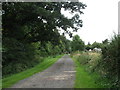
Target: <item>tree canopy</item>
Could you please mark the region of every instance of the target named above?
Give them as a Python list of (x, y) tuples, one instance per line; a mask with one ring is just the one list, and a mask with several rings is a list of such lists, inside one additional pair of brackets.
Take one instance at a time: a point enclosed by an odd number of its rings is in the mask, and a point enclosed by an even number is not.
[(73, 38), (72, 43), (71, 41), (71, 45), (72, 51), (78, 51), (76, 50), (83, 51), (85, 46), (85, 45), (83, 41), (82, 41), (78, 35), (75, 35)]
[[(66, 33), (70, 35), (71, 38), (72, 34), (72, 32), (67, 28), (72, 28), (73, 31), (77, 31), (81, 26), (82, 28), (82, 20), (81, 20), (79, 15), (83, 13), (81, 10), (81, 9), (85, 9), (86, 5), (81, 3), (82, 2), (38, 2), (30, 3), (24, 2), (26, 3), (14, 2), (7, 2), (2, 4), (3, 9), (5, 13), (3, 15), (3, 34), (5, 37), (9, 37), (9, 36), (17, 39), (18, 40), (25, 40), (29, 42), (35, 42), (39, 41), (43, 42), (50, 41), (57, 41), (60, 35), (59, 35), (57, 27), (58, 28), (62, 28)], [(63, 9), (68, 10), (72, 13), (78, 12), (70, 19), (61, 14), (61, 8), (65, 8)], [(57, 38), (54, 38), (55, 37)]]

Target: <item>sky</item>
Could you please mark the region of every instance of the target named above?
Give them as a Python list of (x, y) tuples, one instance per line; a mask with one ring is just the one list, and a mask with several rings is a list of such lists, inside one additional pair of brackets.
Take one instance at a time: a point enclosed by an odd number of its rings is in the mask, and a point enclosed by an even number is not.
[[(100, 42), (100, 44), (103, 40), (107, 39), (111, 40), (110, 39), (114, 34), (115, 32), (117, 35), (118, 31), (118, 1), (120, 1), (120, 0), (80, 0), (78, 1), (82, 2), (87, 5), (86, 9), (82, 10), (84, 13), (84, 14), (80, 16), (83, 21), (83, 27), (79, 30), (77, 31), (79, 32), (72, 34), (74, 35), (78, 34), (80, 37), (85, 43), (86, 45), (89, 41), (92, 45), (92, 43), (96, 41), (96, 42)], [(62, 12), (64, 15), (68, 17), (71, 16), (69, 13), (63, 10), (62, 11)], [(71, 38), (69, 38), (69, 36), (66, 36), (67, 38), (71, 40)]]

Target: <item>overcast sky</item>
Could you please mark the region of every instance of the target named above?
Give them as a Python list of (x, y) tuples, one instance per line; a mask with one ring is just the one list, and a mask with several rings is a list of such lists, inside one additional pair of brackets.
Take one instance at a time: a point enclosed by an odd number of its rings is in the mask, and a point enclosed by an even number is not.
[[(77, 33), (73, 33), (75, 34), (73, 35), (78, 34), (83, 41), (87, 44), (88, 42), (93, 43), (94, 41), (101, 42), (106, 39), (110, 39), (113, 34), (113, 32), (118, 33), (118, 1), (120, 1), (120, 0), (80, 0), (80, 2), (82, 2), (87, 5), (86, 9), (83, 10), (84, 14), (81, 17), (81, 18), (83, 21), (83, 26)], [(62, 11), (66, 16), (70, 16), (71, 15), (67, 12)], [(71, 39), (68, 36), (66, 37), (69, 39)]]

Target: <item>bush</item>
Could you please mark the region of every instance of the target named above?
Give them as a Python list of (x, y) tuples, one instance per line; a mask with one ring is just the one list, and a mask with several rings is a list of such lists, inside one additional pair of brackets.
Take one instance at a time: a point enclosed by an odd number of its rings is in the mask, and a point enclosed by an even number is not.
[(101, 54), (100, 53), (92, 52), (82, 52), (78, 54), (75, 54), (79, 56), (77, 56), (73, 55), (77, 58), (75, 59), (78, 60), (82, 66), (84, 66), (86, 70), (87, 71), (91, 73), (95, 71), (96, 70), (97, 70), (99, 62), (100, 62), (101, 58)]
[[(38, 55), (40, 53), (36, 53), (38, 52), (37, 49), (38, 47), (33, 43), (29, 44), (22, 42), (19, 41), (13, 38), (3, 38), (3, 49), (4, 47), (3, 54), (2, 66), (3, 65), (2, 71), (3, 77), (9, 75), (20, 72), (27, 69), (28, 68), (32, 67), (37, 64), (40, 60), (37, 60), (41, 58), (38, 58)], [(37, 58), (36, 56), (37, 54)]]
[(112, 86), (110, 87), (116, 87), (120, 86), (120, 85), (118, 85), (120, 81), (118, 81), (118, 74), (120, 70), (118, 70), (120, 65), (119, 66), (120, 62), (119, 64), (120, 58), (120, 54), (119, 56), (120, 48), (120, 42), (119, 44), (120, 40), (120, 36), (118, 35), (114, 35), (114, 37), (112, 38), (110, 43), (106, 45), (104, 45), (104, 47), (102, 49), (103, 60), (101, 60), (101, 62), (100, 66), (101, 66), (103, 71), (107, 73), (105, 75), (109, 80), (110, 78), (110, 82), (109, 82)]

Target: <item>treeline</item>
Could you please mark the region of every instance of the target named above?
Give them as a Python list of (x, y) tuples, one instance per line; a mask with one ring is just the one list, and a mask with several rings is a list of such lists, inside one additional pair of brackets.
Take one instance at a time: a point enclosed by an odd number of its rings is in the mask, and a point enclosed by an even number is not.
[(57, 55), (63, 54), (67, 49), (67, 47), (65, 46), (63, 41), (60, 41), (62, 42), (58, 45), (55, 45), (50, 42), (47, 42), (43, 45), (42, 46), (40, 42), (32, 43), (27, 43), (20, 41), (22, 42), (15, 40), (17, 39), (11, 38), (4, 38), (3, 43), (4, 47), (3, 45), (3, 58), (2, 62), (3, 68), (3, 75), (9, 75), (11, 74), (20, 72), (34, 66), (35, 65), (43, 61), (44, 59), (44, 57), (46, 57), (50, 56), (55, 57)]
[(85, 47), (86, 50), (93, 50), (95, 48), (100, 48), (100, 49), (104, 48), (105, 45), (109, 43), (109, 40), (108, 39), (104, 39), (106, 40), (102, 41), (102, 43), (96, 42), (95, 40), (95, 42), (91, 44), (88, 42), (88, 43)]
[[(18, 2), (3, 2), (2, 5), (2, 49), (3, 47), (2, 53), (3, 57), (2, 58), (2, 66), (3, 64), (2, 73), (3, 77), (16, 73), (23, 71), (34, 66), (38, 63), (42, 62), (44, 59), (44, 57), (51, 56), (55, 57), (56, 55), (69, 52), (71, 51), (69, 40), (68, 41), (64, 35), (65, 34), (69, 34), (70, 37), (72, 37), (72, 32), (75, 31), (77, 32), (78, 29), (82, 27), (82, 21), (79, 16), (79, 15), (83, 13), (80, 9), (85, 9), (86, 5), (79, 2), (38, 2), (30, 3), (24, 2), (26, 3)], [(76, 13), (73, 17), (69, 19), (63, 15), (61, 13), (61, 8), (65, 8), (63, 9), (68, 10), (72, 13)], [(60, 27), (63, 31), (63, 35), (60, 35), (59, 30)], [(73, 31), (71, 31), (67, 28), (72, 28)]]

